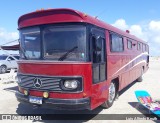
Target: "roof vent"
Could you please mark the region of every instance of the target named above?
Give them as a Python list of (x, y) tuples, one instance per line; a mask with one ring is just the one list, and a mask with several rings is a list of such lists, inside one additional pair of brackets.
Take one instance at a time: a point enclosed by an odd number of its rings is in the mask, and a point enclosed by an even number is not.
[(128, 30), (126, 30), (126, 33), (130, 33), (130, 31)]

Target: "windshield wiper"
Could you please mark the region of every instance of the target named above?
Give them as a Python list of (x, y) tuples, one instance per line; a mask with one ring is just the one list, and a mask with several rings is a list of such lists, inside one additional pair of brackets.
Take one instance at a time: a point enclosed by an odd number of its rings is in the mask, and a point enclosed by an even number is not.
[(22, 47), (20, 47), (20, 49), (22, 53), (26, 60), (28, 60), (28, 59), (25, 54), (25, 49)]
[[(26, 60), (27, 60), (27, 58), (25, 54), (25, 49), (19, 45), (20, 51), (21, 51)], [(20, 44), (20, 39), (18, 39), (19, 44)]]
[(79, 47), (77, 46), (74, 47), (68, 51), (57, 60), (62, 61), (65, 59), (66, 59), (67, 56), (76, 49)]

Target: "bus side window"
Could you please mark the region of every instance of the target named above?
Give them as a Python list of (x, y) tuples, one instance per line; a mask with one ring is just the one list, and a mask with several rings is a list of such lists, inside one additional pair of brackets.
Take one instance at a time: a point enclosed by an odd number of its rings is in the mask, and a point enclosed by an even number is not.
[(132, 41), (128, 39), (127, 40), (127, 48), (131, 50), (132, 48)]
[(97, 63), (97, 59), (96, 48), (96, 37), (94, 36), (92, 36), (92, 43), (93, 55), (93, 63)]
[(144, 53), (146, 50), (146, 45), (144, 44), (142, 44), (143, 47), (142, 48)]
[(104, 62), (104, 39), (101, 37), (97, 37), (93, 36), (92, 39), (93, 54), (93, 63), (97, 63)]
[(138, 42), (138, 44), (137, 49), (140, 50), (141, 50), (141, 43)]
[(110, 48), (111, 52), (123, 52), (124, 50), (123, 37), (119, 35), (112, 33), (110, 33)]

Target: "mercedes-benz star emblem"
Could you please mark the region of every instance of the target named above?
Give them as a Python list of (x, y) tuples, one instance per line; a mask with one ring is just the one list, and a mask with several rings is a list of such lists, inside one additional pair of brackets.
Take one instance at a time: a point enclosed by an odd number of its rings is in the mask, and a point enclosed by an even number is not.
[(40, 88), (42, 86), (42, 82), (39, 78), (35, 78), (33, 83), (36, 88)]

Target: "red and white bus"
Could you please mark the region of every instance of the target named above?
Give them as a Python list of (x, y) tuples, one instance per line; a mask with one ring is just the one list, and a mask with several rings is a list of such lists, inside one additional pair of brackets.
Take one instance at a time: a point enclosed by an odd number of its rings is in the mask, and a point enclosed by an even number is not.
[(142, 81), (142, 76), (144, 72), (146, 72), (149, 67), (149, 47), (147, 43), (132, 35), (127, 31), (125, 32), (86, 14), (72, 9), (50, 9), (46, 10), (41, 10), (21, 16), (18, 21), (18, 27), (20, 34), (20, 54), (21, 60), (18, 61), (19, 68), (18, 69), (18, 84), (19, 90), (16, 94), (18, 101), (44, 107), (79, 110), (84, 109), (92, 110), (101, 105), (105, 108), (109, 108), (113, 103), (119, 91), (120, 91), (135, 80)]

